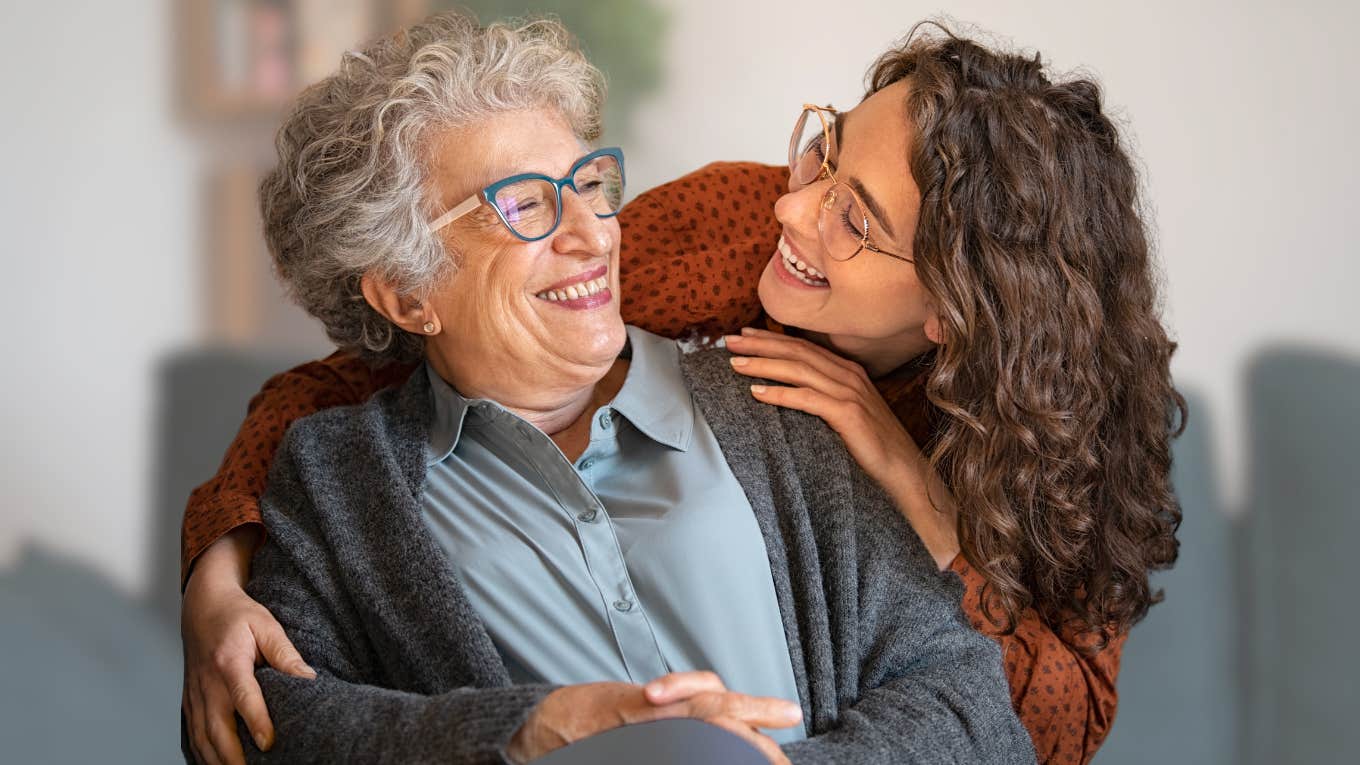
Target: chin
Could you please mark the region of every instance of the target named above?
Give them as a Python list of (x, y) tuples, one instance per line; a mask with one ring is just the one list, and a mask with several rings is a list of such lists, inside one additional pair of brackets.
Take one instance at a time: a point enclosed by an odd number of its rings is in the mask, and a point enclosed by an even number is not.
[(765, 313), (779, 324), (808, 329), (806, 319), (797, 309), (795, 302), (770, 271), (773, 266), (768, 264), (758, 283), (758, 298)]
[(582, 328), (583, 334), (579, 339), (579, 347), (581, 351), (581, 359), (590, 363), (603, 363), (617, 358), (622, 351), (627, 341), (626, 328), (620, 316), (615, 315), (612, 320), (604, 322), (592, 328)]

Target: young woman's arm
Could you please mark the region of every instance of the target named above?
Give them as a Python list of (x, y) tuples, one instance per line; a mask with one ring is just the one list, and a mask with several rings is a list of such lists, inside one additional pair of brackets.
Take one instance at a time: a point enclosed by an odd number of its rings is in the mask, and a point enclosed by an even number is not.
[(324, 359), (306, 363), (270, 378), (248, 404), (247, 415), (215, 475), (192, 492), (184, 516), (182, 530), (181, 584), (186, 582), (194, 562), (205, 549), (227, 532), (244, 525), (254, 526), (258, 533), (262, 531), (258, 503), (273, 456), (287, 428), (294, 420), (323, 409), (362, 402), (375, 392), (405, 379), (412, 367), (396, 365), (374, 370), (354, 356), (337, 352)]
[(260, 659), (279, 670), (305, 678), (311, 673), (273, 616), (244, 592), (252, 556), (264, 533), (258, 504), (274, 454), (288, 426), (295, 420), (325, 408), (362, 402), (376, 391), (406, 378), (411, 367), (388, 367), (375, 372), (357, 358), (337, 353), (323, 360), (310, 362), (271, 378), (249, 404), (246, 417), (217, 474), (194, 491), (186, 509), (182, 531), (182, 581), (184, 588), (181, 625), (186, 671), (182, 703), (190, 746), (201, 763), (244, 763), (233, 716), (238, 711), (261, 749), (271, 746), (274, 732), (253, 669)]
[(950, 567), (963, 580), (966, 590), (962, 606), (973, 627), (1000, 643), (1015, 710), (1029, 731), (1041, 763), (1088, 763), (1105, 739), (1114, 720), (1117, 703), (1116, 683), (1126, 634), (1111, 636), (1101, 652), (1089, 655), (1069, 645), (1031, 609), (1025, 610), (1013, 633), (1003, 636), (982, 614), (982, 596), (985, 580), (960, 554)]

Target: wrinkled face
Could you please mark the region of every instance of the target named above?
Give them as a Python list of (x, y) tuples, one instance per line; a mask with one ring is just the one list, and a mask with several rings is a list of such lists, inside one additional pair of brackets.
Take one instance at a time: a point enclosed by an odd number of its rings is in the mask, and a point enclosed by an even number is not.
[[(559, 378), (576, 379), (582, 370), (608, 366), (622, 350), (626, 336), (621, 318), (618, 283), (619, 227), (616, 218), (601, 218), (569, 188), (563, 188), (561, 223), (549, 237), (526, 243), (510, 233), (486, 204), (438, 232), (459, 264), (457, 273), (438, 287), (428, 300), (439, 316), (443, 331), (430, 342), (429, 356), (446, 364), (460, 386), (470, 382), (479, 395), (496, 397), (501, 389), (532, 385), (552, 386)], [(562, 178), (587, 151), (560, 115), (550, 109), (501, 114), (472, 128), (449, 130), (434, 141), (434, 159), (431, 176), (442, 209), (449, 209), (493, 182), (527, 171)]]
[[(928, 295), (917, 279), (914, 265), (866, 249), (842, 262), (831, 257), (818, 226), (824, 196), (832, 181), (825, 179), (794, 189), (779, 199), (774, 211), (783, 228), (781, 240), (759, 282), (759, 297), (767, 312), (780, 323), (827, 335), (835, 348), (855, 355), (891, 346), (909, 348), (908, 357), (930, 346), (923, 329), (931, 314)], [(870, 243), (883, 250), (910, 257), (921, 197), (907, 165), (912, 131), (905, 110), (908, 82), (902, 81), (881, 90), (838, 118), (837, 154), (831, 158), (836, 179), (855, 188), (868, 210)], [(858, 224), (833, 215), (822, 224), (840, 226)]]

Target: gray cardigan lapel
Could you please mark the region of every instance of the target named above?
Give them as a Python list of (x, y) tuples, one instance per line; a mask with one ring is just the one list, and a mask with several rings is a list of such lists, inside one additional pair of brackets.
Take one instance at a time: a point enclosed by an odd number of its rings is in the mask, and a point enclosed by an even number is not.
[[(835, 650), (828, 622), (826, 592), (816, 584), (824, 581), (801, 481), (791, 458), (780, 411), (750, 399), (746, 386), (729, 384), (725, 378), (732, 377), (726, 350), (704, 349), (683, 356), (682, 368), (695, 400), (723, 447), (724, 456), (750, 502), (765, 541), (791, 659), (804, 714), (804, 727), (809, 731), (827, 728), (834, 722), (839, 706), (834, 678), (818, 676), (818, 669), (841, 665), (830, 656)], [(791, 577), (791, 565), (806, 575)], [(781, 506), (776, 506), (775, 496), (781, 497)]]
[[(354, 600), (371, 608), (363, 617), (373, 626), (373, 634), (386, 636), (389, 645), (374, 645), (380, 656), (405, 658), (399, 666), (388, 666), (401, 674), (396, 687), (417, 687), (429, 694), (463, 686), (504, 687), (512, 682), (488, 633), (470, 602), (453, 567), (423, 521), (421, 504), (426, 473), (425, 450), (430, 423), (429, 384), (425, 374), (413, 374), (404, 386), (378, 395), (363, 411), (381, 431), (376, 440), (384, 447), (368, 451), (384, 464), (372, 466), (372, 476), (402, 476), (402, 486), (383, 481), (346, 483), (362, 491), (348, 505), (363, 508), (350, 523), (382, 526), (382, 533), (374, 537), (400, 542), (400, 548), (347, 547), (350, 551), (380, 555), (383, 559), (369, 559), (353, 569), (364, 573), (349, 585), (367, 595)], [(456, 634), (448, 625), (462, 625)], [(423, 587), (411, 587), (411, 582), (423, 582)], [(430, 614), (444, 615), (430, 620)]]

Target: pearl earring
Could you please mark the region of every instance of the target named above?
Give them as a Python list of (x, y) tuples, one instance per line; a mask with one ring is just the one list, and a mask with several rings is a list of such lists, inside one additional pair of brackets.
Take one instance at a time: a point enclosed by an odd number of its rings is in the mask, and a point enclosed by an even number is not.
[(423, 325), (423, 329), (425, 333), (430, 334), (434, 333), (435, 329), (435, 324), (432, 322), (427, 322)]

